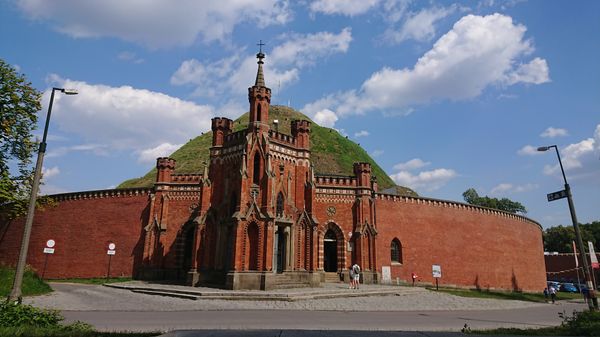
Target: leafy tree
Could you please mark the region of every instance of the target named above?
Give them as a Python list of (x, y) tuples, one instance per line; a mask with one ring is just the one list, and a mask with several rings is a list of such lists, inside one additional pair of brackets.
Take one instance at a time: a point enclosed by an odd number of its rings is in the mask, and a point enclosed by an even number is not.
[(0, 58), (0, 213), (5, 220), (10, 220), (26, 213), (28, 202), (28, 196), (33, 178), (33, 170), (30, 165), (32, 156), (36, 147), (36, 143), (32, 138), (32, 131), (36, 128), (37, 118), (37, 113), (41, 108), (41, 93), (32, 87), (31, 83), (27, 81), (24, 75), (20, 74), (11, 66)]
[[(552, 227), (546, 229), (543, 234), (544, 242), (544, 247), (546, 251), (565, 253), (572, 253), (573, 251), (572, 242), (576, 240), (573, 226), (567, 226), (560, 225)], [(587, 241), (593, 242), (596, 249), (600, 249), (599, 245), (600, 243), (600, 221), (597, 221), (579, 225), (581, 235), (587, 252)]]
[(463, 193), (463, 197), (466, 202), (473, 205), (481, 206), (500, 210), (512, 213), (519, 213), (523, 214), (527, 213), (526, 209), (521, 203), (505, 198), (500, 199), (496, 198), (491, 198), (487, 196), (482, 197), (478, 195), (475, 189), (470, 188)]

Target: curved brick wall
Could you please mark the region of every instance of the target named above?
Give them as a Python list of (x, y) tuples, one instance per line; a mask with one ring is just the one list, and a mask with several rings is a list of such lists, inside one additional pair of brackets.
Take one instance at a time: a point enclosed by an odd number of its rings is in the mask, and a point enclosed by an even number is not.
[[(59, 204), (36, 212), (32, 229), (27, 263), (42, 274), (46, 257), (43, 250), (48, 239), (56, 240), (55, 253), (49, 256), (45, 273), (45, 278), (75, 278), (106, 277), (108, 262), (107, 247), (110, 240), (116, 244), (116, 255), (111, 258), (111, 276), (131, 276), (136, 266), (140, 264), (143, 252), (143, 226), (147, 223), (148, 189), (132, 189), (130, 190), (112, 190), (72, 193), (53, 196)], [(0, 264), (16, 265), (22, 238), (24, 219), (20, 219), (7, 226), (0, 227)]]
[[(435, 282), (432, 276), (432, 264), (441, 265), (442, 271), (441, 285), (531, 291), (541, 291), (545, 286), (545, 268), (543, 252), (542, 231), (540, 225), (524, 217), (453, 202), (419, 198), (406, 198), (378, 195), (376, 201), (377, 206), (378, 252), (378, 266), (391, 266), (392, 279), (410, 281), (412, 272), (417, 273), (421, 282)], [(391, 264), (390, 243), (395, 237), (401, 241), (403, 259), (402, 264)]]

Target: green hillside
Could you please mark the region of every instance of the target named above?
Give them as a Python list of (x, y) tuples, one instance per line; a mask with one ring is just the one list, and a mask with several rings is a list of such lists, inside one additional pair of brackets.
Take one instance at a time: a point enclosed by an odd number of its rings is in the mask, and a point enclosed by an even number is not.
[[(353, 162), (371, 162), (373, 173), (377, 178), (381, 190), (395, 186), (394, 182), (360, 146), (347, 138), (339, 134), (336, 130), (319, 126), (303, 114), (285, 106), (271, 106), (269, 112), (269, 121), (273, 128), (273, 120), (279, 120), (279, 132), (291, 134), (291, 121), (297, 119), (307, 120), (311, 121), (311, 159), (317, 174), (329, 174), (353, 176)], [(176, 160), (176, 173), (198, 173), (203, 171), (204, 164), (209, 158), (209, 151), (212, 141), (212, 132), (207, 132), (191, 140), (169, 156)], [(143, 177), (128, 180), (120, 184), (117, 188), (150, 187), (154, 183), (156, 175), (155, 167)], [(247, 127), (248, 121), (248, 112), (234, 121), (234, 131), (238, 131)], [(396, 190), (401, 194), (416, 195), (411, 189), (397, 186)]]

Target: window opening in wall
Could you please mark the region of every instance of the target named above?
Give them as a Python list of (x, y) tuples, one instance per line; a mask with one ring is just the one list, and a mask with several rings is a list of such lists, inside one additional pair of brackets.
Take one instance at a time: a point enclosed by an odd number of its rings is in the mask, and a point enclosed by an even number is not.
[(278, 195), (277, 199), (276, 210), (276, 217), (283, 217), (284, 207), (284, 198), (282, 193), (280, 192)]
[(257, 121), (259, 121), (260, 123), (261, 119), (261, 105), (260, 102), (257, 106)]
[(402, 257), (401, 244), (399, 240), (398, 239), (394, 239), (391, 243), (391, 261), (394, 262), (398, 263), (402, 263)]
[(254, 163), (253, 168), (254, 166), (253, 173), (253, 184), (259, 185), (260, 175), (260, 156), (258, 152), (256, 152), (254, 158)]

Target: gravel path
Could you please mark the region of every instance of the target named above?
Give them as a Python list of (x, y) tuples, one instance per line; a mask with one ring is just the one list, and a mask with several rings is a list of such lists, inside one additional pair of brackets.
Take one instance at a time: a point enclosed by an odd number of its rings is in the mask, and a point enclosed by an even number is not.
[[(518, 301), (470, 298), (460, 297), (436, 292), (417, 287), (399, 287), (398, 295), (392, 295), (293, 301), (295, 302), (279, 301), (217, 300), (192, 300), (135, 293), (128, 290), (111, 288), (95, 285), (52, 283), (51, 285), (55, 291), (47, 295), (25, 298), (23, 302), (40, 307), (74, 311), (209, 311), (232, 310), (300, 310), (323, 311), (404, 311), (457, 310), (489, 310), (527, 308), (541, 306), (547, 306), (549, 304)], [(339, 285), (336, 290), (341, 292), (344, 285)], [(295, 292), (302, 291), (296, 289), (289, 292)], [(344, 289), (349, 292), (354, 290)], [(318, 290), (307, 290), (313, 292)]]

